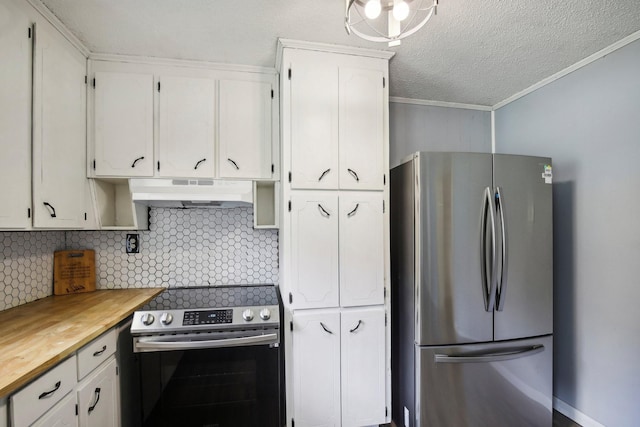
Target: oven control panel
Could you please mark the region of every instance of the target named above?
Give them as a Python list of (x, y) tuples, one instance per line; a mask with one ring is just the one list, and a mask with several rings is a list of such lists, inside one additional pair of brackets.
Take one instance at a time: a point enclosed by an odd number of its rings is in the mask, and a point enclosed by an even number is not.
[(184, 311), (183, 326), (208, 325), (233, 323), (233, 309), (221, 309), (217, 310)]

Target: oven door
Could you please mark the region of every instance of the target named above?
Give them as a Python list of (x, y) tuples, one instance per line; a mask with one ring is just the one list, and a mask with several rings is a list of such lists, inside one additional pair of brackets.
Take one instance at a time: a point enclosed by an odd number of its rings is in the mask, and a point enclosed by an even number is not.
[(135, 337), (134, 347), (138, 357), (140, 377), (142, 426), (252, 427), (256, 426), (279, 427), (281, 418), (281, 356), (277, 331), (253, 336), (242, 336), (238, 333), (225, 334), (221, 333), (150, 337)]

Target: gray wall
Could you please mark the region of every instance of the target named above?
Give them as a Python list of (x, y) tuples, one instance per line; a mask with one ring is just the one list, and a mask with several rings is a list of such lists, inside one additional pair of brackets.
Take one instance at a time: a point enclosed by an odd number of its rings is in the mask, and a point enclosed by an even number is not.
[(474, 152), (491, 152), (491, 121), (490, 112), (466, 109), (439, 107), (398, 103), (391, 102), (389, 107), (390, 147), (390, 168), (397, 166), (403, 158), (417, 151), (451, 151)]
[(552, 156), (554, 165), (554, 266), (555, 298), (554, 323), (555, 338), (554, 395), (598, 422), (611, 427), (637, 426), (640, 419), (640, 89), (640, 40), (613, 53), (496, 111), (496, 152)]

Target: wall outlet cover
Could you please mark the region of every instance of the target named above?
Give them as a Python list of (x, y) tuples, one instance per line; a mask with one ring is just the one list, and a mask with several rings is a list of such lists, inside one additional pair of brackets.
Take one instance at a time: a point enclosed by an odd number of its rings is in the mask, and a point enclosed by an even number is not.
[(126, 253), (130, 254), (131, 253), (139, 253), (139, 234), (135, 233), (136, 234), (127, 234), (126, 237)]

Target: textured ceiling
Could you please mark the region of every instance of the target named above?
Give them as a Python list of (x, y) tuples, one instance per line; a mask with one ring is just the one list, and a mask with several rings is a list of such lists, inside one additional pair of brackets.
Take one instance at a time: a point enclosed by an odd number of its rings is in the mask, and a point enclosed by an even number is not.
[(640, 30), (640, 0), (557, 0), (441, 0), (437, 15), (419, 32), (403, 40), (402, 46), (391, 48), (346, 35), (343, 24), (344, 0), (43, 0), (44, 4), (94, 53), (125, 54), (274, 67), (277, 37), (391, 50), (397, 52), (390, 65), (390, 96), (491, 106), (633, 33)]

